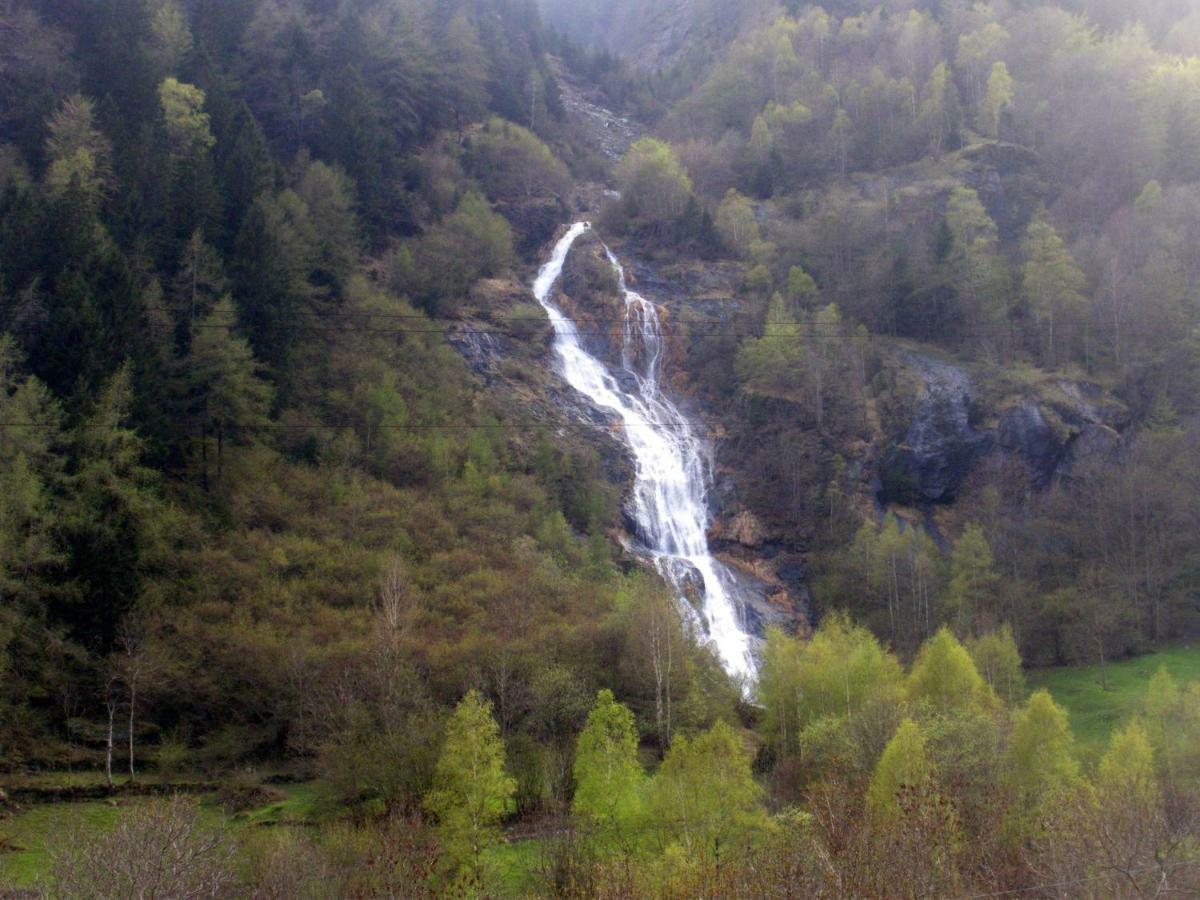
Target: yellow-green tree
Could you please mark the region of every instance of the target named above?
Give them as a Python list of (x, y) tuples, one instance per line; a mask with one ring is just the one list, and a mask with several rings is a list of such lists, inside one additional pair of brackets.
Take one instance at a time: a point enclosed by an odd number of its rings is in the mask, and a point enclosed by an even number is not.
[(924, 792), (933, 774), (933, 768), (927, 752), (925, 738), (916, 722), (905, 718), (887, 745), (872, 776), (867, 795), (868, 804), (873, 814), (883, 818), (891, 818), (899, 815), (901, 794), (905, 791)]
[(726, 245), (742, 257), (749, 255), (752, 246), (761, 239), (760, 231), (752, 202), (748, 198), (731, 188), (726, 194), (718, 209), (715, 222), (718, 231)]
[(46, 185), (53, 196), (62, 196), (73, 184), (92, 205), (96, 204), (108, 189), (112, 179), (112, 145), (106, 137), (95, 125), (95, 106), (92, 100), (80, 94), (75, 94), (66, 98), (47, 122), (48, 134), (45, 147), (49, 164), (45, 177)]
[(1000, 628), (968, 641), (967, 648), (979, 672), (1000, 698), (1009, 705), (1013, 705), (1023, 698), (1025, 691), (1025, 680), (1021, 656), (1009, 624), (1005, 622)]
[(1084, 295), (1085, 277), (1056, 230), (1043, 218), (1037, 218), (1030, 224), (1023, 245), (1024, 258), (1023, 279), (1024, 294), (1037, 323), (1047, 331), (1043, 361), (1052, 367), (1056, 364), (1058, 333), (1082, 313), (1086, 306)]
[(986, 607), (997, 578), (994, 568), (994, 559), (988, 542), (981, 528), (976, 523), (968, 526), (954, 544), (950, 556), (950, 578), (945, 596), (949, 610), (954, 616), (960, 634), (972, 628), (982, 608)]
[(169, 77), (163, 81), (159, 88), (158, 94), (168, 136), (171, 141), (173, 153), (183, 158), (211, 149), (216, 141), (211, 131), (209, 114), (204, 112), (205, 94), (201, 89)]
[(468, 871), (478, 879), (482, 874), (482, 857), (484, 852), (502, 839), (498, 825), (516, 791), (516, 783), (505, 771), (505, 753), (490, 703), (472, 690), (459, 703), (447, 726), (444, 744), (436, 768), (433, 789), (426, 799), (426, 807), (437, 817), (440, 842), (449, 867), (456, 872)]
[(693, 198), (693, 184), (669, 143), (645, 137), (634, 144), (617, 167), (616, 178), (626, 210), (635, 218), (659, 229), (677, 220), (687, 209)]
[(1041, 808), (1080, 783), (1080, 768), (1074, 752), (1074, 740), (1066, 713), (1045, 690), (1039, 690), (1031, 696), (1026, 706), (1015, 712), (1006, 762), (1008, 781), (1018, 828), (1029, 825)]
[(768, 819), (760, 803), (762, 790), (751, 773), (751, 755), (734, 730), (722, 721), (709, 730), (691, 739), (681, 736), (676, 738), (653, 782), (651, 804), (656, 823), (693, 858), (704, 858), (718, 865), (723, 856), (734, 853), (768, 826)]
[(987, 137), (995, 139), (999, 136), (1003, 114), (1011, 107), (1014, 99), (1014, 91), (1013, 80), (1005, 63), (999, 61), (993, 64), (987, 83), (986, 95), (979, 109), (979, 129)]
[(1008, 311), (1011, 288), (1010, 272), (999, 251), (998, 229), (973, 189), (959, 186), (952, 191), (947, 204), (946, 223), (953, 242), (947, 261), (948, 273), (962, 308), (962, 316), (968, 326), (977, 329), (974, 342), (986, 345), (994, 341), (997, 331), (1005, 322)]
[(759, 685), (759, 699), (763, 707), (763, 731), (781, 754), (798, 752), (804, 729), (822, 718), (852, 719), (870, 705), (882, 702), (895, 707), (899, 703), (903, 676), (899, 662), (883, 648), (869, 631), (853, 624), (846, 617), (835, 614), (827, 617), (810, 640), (803, 642), (774, 629), (768, 632)]
[(976, 667), (969, 653), (947, 628), (943, 627), (937, 634), (922, 646), (909, 677), (907, 688), (909, 697), (914, 702), (928, 704), (935, 712), (944, 713), (966, 709), (985, 709), (995, 704), (995, 695)]
[(574, 813), (587, 825), (597, 828), (605, 839), (625, 843), (634, 837), (645, 810), (646, 775), (637, 757), (638, 744), (633, 713), (624, 705), (617, 703), (611, 691), (602, 689), (578, 739), (574, 768), (576, 786), (573, 804)]

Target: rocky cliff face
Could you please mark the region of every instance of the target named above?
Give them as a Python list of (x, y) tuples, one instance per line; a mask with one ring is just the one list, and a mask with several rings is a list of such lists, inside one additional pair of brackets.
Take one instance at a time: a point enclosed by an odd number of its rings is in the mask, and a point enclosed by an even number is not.
[(991, 436), (976, 431), (971, 422), (972, 387), (970, 379), (964, 371), (948, 363), (915, 353), (905, 353), (902, 358), (917, 372), (922, 384), (922, 393), (915, 414), (902, 439), (888, 447), (883, 456), (883, 469), (881, 475), (882, 499), (901, 503), (951, 501), (976, 460), (991, 444)]
[(1011, 466), (1027, 472), (1030, 489), (1042, 490), (1086, 464), (1109, 461), (1121, 451), (1121, 431), (1129, 423), (1126, 409), (1096, 384), (1051, 377), (1015, 384), (999, 373), (957, 364), (907, 350), (900, 355), (920, 378), (921, 396), (905, 433), (891, 437), (882, 456), (880, 501), (913, 505), (952, 502), (966, 479), (979, 468)]

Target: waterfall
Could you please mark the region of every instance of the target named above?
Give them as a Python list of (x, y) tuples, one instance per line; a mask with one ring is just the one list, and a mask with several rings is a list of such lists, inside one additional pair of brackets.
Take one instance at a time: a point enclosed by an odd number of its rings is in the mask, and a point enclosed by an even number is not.
[(622, 350), (623, 379), (619, 379), (603, 363), (584, 349), (576, 326), (549, 300), (573, 244), (591, 228), (586, 222), (573, 225), (555, 247), (549, 261), (541, 269), (534, 283), (534, 295), (550, 317), (555, 333), (554, 347), (564, 379), (598, 408), (611, 412), (621, 424), (621, 432), (634, 457), (636, 473), (632, 506), (640, 536), (657, 568), (683, 598), (689, 585), (702, 585), (701, 624), (729, 674), (752, 680), (755, 670), (751, 638), (741, 623), (738, 582), (731, 571), (712, 556), (707, 539), (709, 516), (706, 497), (711, 474), (706, 444), (697, 437), (690, 422), (660, 388), (660, 376), (665, 343), (657, 307), (627, 286), (623, 267), (611, 251), (605, 251), (618, 277), (625, 304), (624, 340)]

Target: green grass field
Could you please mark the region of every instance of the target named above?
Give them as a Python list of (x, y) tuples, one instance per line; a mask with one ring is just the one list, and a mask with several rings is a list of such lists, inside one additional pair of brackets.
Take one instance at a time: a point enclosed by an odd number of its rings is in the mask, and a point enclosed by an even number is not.
[(1137, 658), (1111, 663), (1107, 667), (1108, 691), (1102, 688), (1100, 666), (1089, 666), (1040, 670), (1029, 673), (1028, 680), (1031, 689), (1044, 688), (1069, 711), (1073, 729), (1084, 750), (1094, 752), (1106, 743), (1113, 730), (1124, 722), (1137, 710), (1151, 678), (1163, 666), (1181, 684), (1200, 679), (1200, 645), (1190, 644), (1165, 648)]
[(75, 827), (89, 831), (112, 827), (121, 811), (121, 807), (104, 801), (97, 802), (53, 804), (34, 807), (0, 823), (0, 844), (7, 852), (0, 853), (0, 887), (28, 888), (33, 886), (49, 872), (50, 862), (47, 846), (52, 835), (58, 835)]
[[(33, 887), (48, 874), (50, 863), (47, 847), (53, 838), (73, 828), (92, 831), (111, 827), (122, 810), (147, 800), (143, 798), (123, 798), (115, 801), (94, 801), (75, 803), (56, 803), (33, 806), (10, 818), (0, 820), (0, 889)], [(225, 815), (212, 797), (204, 798), (202, 809), (214, 822), (223, 821), (235, 831), (276, 827), (287, 827), (321, 820), (330, 813), (326, 793), (318, 782), (278, 786), (279, 798), (263, 806), (230, 816)], [(23, 785), (34, 783), (49, 786), (89, 785), (98, 782), (101, 778), (65, 773), (20, 780)]]

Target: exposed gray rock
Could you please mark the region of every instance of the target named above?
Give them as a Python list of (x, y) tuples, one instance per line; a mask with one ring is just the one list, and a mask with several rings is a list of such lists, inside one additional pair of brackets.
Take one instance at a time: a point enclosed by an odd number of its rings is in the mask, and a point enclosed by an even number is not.
[(1043, 489), (1051, 483), (1064, 456), (1067, 442), (1062, 435), (1048, 423), (1040, 407), (1032, 400), (1026, 400), (1002, 414), (998, 428), (997, 443), (999, 448), (1021, 459), (1029, 468), (1034, 485)]
[(1091, 424), (1084, 427), (1079, 434), (1068, 446), (1057, 472), (1058, 477), (1069, 478), (1093, 465), (1112, 463), (1119, 457), (1123, 446), (1122, 438), (1114, 429), (1102, 424)]
[(914, 418), (902, 441), (888, 450), (884, 457), (882, 482), (885, 501), (906, 502), (950, 502), (969, 473), (974, 462), (989, 445), (989, 437), (976, 431), (969, 420), (972, 397), (970, 379), (963, 370), (949, 363), (914, 353), (905, 354), (924, 380), (924, 389)]

